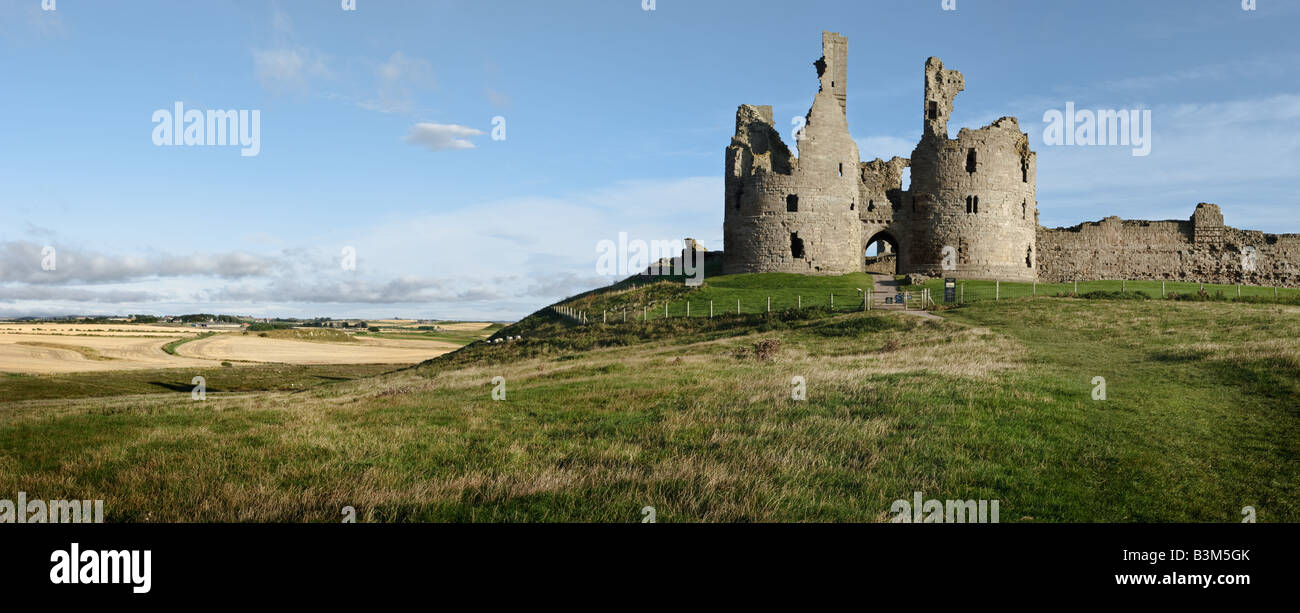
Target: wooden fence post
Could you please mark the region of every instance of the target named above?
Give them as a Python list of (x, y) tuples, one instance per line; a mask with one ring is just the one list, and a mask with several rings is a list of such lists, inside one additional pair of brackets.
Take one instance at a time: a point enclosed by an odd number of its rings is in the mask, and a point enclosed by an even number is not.
[(1000, 300), (1000, 280), (995, 280), (995, 301)]
[(830, 294), (830, 310), (834, 312), (834, 295), (832, 291)]
[(767, 312), (770, 313), (771, 311), (771, 298), (769, 295), (767, 298)]
[(709, 318), (712, 319), (714, 315), (713, 310), (713, 300), (709, 300)]

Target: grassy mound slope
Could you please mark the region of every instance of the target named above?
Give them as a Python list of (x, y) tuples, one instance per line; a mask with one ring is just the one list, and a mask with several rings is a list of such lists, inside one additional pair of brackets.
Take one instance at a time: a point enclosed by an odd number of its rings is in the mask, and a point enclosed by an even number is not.
[[(1256, 506), (1261, 521), (1300, 521), (1296, 484), (1300, 479), (1300, 310), (1290, 306), (1147, 300), (1020, 300), (981, 303), (947, 311), (940, 322), (898, 313), (832, 313), (816, 308), (780, 313), (581, 326), (545, 310), (497, 333), (525, 339), (501, 344), (478, 343), (418, 366), (375, 378), (320, 386), (301, 392), (190, 401), (187, 393), (60, 402), (56, 407), (0, 402), (0, 490), (26, 491), (31, 498), (104, 497), (110, 521), (171, 520), (335, 521), (345, 504), (372, 521), (641, 521), (640, 508), (654, 505), (660, 521), (887, 521), (891, 502), (921, 490), (928, 499), (1000, 499), (1002, 521), (1239, 521), (1242, 506)], [(622, 296), (648, 301), (667, 286), (588, 294), (593, 303)], [(1095, 376), (1106, 378), (1107, 400), (1092, 400)], [(806, 384), (806, 401), (792, 398), (799, 378)]]

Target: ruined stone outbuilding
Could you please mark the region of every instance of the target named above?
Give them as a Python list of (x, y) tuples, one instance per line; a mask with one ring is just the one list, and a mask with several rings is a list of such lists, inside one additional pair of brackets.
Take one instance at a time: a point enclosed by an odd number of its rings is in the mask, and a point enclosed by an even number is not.
[[(822, 58), (815, 63), (820, 87), (799, 136), (797, 158), (781, 139), (770, 106), (741, 105), (737, 111), (735, 135), (726, 151), (724, 238), (724, 273), (779, 272), (830, 275), (862, 271), (1016, 281), (1064, 281), (1098, 279), (1156, 279), (1300, 286), (1300, 235), (1274, 235), (1228, 228), (1217, 205), (1201, 204), (1189, 221), (1123, 221), (1116, 218), (1051, 230), (1039, 227), (1036, 194), (1037, 159), (1015, 117), (1004, 117), (979, 130), (963, 129), (952, 139), (947, 130), (956, 96), (966, 88), (963, 75), (931, 57), (925, 62), (922, 137), (910, 157), (862, 162), (847, 123), (847, 38), (825, 31)], [(879, 256), (866, 257), (868, 246), (880, 244)], [(911, 185), (903, 188), (903, 171), (910, 167)]]

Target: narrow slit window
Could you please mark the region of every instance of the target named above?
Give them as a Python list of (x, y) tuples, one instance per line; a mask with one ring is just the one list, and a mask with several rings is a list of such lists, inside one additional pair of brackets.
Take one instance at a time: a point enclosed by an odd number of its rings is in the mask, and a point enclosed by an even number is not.
[(975, 149), (971, 147), (968, 151), (966, 162), (966, 171), (969, 173), (975, 173), (977, 166), (977, 154)]
[(927, 113), (928, 119), (933, 120), (938, 118), (938, 112), (937, 101), (929, 101), (928, 104)]
[(798, 212), (798, 196), (792, 194), (787, 196), (786, 202), (787, 212)]

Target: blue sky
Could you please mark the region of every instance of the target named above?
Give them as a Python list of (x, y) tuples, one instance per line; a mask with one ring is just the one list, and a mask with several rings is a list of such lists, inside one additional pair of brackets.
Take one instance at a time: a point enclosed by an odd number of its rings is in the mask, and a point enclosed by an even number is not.
[[(941, 0), (766, 1), (660, 0), (647, 12), (641, 0), (455, 1), (356, 0), (357, 11), (343, 11), (338, 0), (214, 0), (209, 2), (60, 0), (47, 12), (38, 0), (0, 0), (0, 245), (0, 315), (216, 312), (261, 315), (514, 319), (550, 302), (612, 280), (596, 275), (597, 242), (624, 233), (647, 240), (694, 238), (721, 249), (723, 157), (738, 104), (770, 104), (788, 141), (791, 118), (805, 114), (814, 94), (822, 29), (850, 37), (848, 121), (865, 159), (909, 154), (921, 130), (922, 65), (932, 55), (967, 77), (949, 131), (980, 127), (1003, 115), (1017, 116), (1038, 154), (1040, 222), (1053, 228), (1112, 215), (1140, 219), (1187, 218), (1197, 202), (1218, 202), (1229, 225), (1278, 233), (1300, 233), (1300, 45), (1294, 37), (1300, 3), (1258, 0), (1255, 11), (1243, 11), (1240, 0), (1109, 1), (957, 0), (956, 11), (942, 11)], [(1046, 147), (1042, 141), (1042, 113), (1071, 103), (1083, 108), (1152, 110), (1152, 154), (1136, 158), (1125, 147)], [(187, 108), (258, 110), (261, 120), (259, 156), (242, 157), (237, 147), (159, 147), (152, 142), (152, 114), (179, 101)], [(40, 268), (45, 246), (56, 248), (56, 270)], [(492, 139), (493, 117), (505, 117), (506, 140)], [(355, 271), (339, 266), (345, 246), (356, 250)]]

